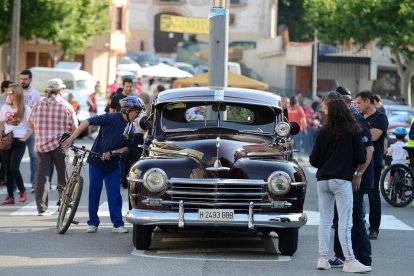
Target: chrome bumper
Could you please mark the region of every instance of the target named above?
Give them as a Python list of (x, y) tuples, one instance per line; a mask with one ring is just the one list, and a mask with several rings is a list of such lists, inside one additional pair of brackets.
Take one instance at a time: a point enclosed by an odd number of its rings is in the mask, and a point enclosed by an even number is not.
[(250, 211), (249, 214), (235, 214), (233, 221), (200, 221), (198, 217), (198, 213), (184, 213), (180, 208), (180, 212), (166, 211), (161, 211), (137, 209), (132, 209), (126, 213), (126, 219), (129, 223), (143, 225), (165, 225), (176, 226), (183, 228), (186, 226), (206, 226), (217, 227), (221, 226), (226, 227), (236, 227), (252, 229), (258, 227), (281, 228), (298, 228), (304, 226), (307, 221), (307, 217), (306, 213), (276, 214), (255, 214)]

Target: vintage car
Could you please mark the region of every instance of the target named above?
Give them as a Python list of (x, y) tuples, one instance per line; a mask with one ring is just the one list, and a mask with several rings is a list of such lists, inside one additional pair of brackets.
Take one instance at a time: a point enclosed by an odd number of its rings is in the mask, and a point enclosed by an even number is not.
[(137, 163), (133, 165), (129, 173), (129, 197), (131, 207), (126, 216), (126, 220), (133, 224), (133, 245), (140, 250), (148, 249), (151, 243), (152, 232), (157, 225), (162, 229), (167, 227), (204, 229), (211, 227), (217, 229), (246, 229), (267, 235), (271, 231), (275, 231), (279, 238), (279, 251), (285, 255), (293, 255), (297, 249), (299, 228), (307, 223), (307, 217), (303, 210), (307, 183), (304, 172), (293, 158), (290, 135), (298, 132), (298, 124), (288, 122), (287, 111), (282, 105), (280, 96), (267, 92), (236, 88), (227, 88), (223, 90), (213, 90), (206, 87), (192, 87), (169, 90), (160, 93), (152, 108), (151, 114), (141, 125), (149, 131), (144, 144), (144, 154)]

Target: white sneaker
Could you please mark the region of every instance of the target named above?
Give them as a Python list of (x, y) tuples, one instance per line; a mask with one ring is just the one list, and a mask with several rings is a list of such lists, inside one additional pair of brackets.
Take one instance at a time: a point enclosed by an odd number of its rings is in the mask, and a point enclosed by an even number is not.
[(96, 233), (98, 229), (98, 227), (93, 225), (89, 225), (88, 230), (87, 228), (87, 233)]
[(130, 231), (127, 229), (123, 227), (125, 226), (121, 226), (117, 228), (113, 227), (112, 230), (113, 233), (127, 233)]
[(328, 258), (324, 258), (320, 257), (318, 260), (317, 265), (317, 269), (320, 270), (326, 270), (331, 268), (331, 265), (329, 264), (329, 260)]
[(351, 260), (349, 261), (345, 261), (343, 268), (343, 270), (344, 272), (357, 273), (369, 272), (373, 270), (372, 269), (370, 266), (366, 266), (362, 264), (357, 260)]

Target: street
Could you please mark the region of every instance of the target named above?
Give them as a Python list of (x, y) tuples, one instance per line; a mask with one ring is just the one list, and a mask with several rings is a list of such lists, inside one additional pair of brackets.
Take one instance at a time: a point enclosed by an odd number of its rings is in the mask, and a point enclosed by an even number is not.
[[(154, 232), (152, 245), (149, 250), (141, 251), (135, 250), (132, 243), (132, 225), (128, 223), (124, 224), (131, 232), (127, 234), (111, 234), (112, 225), (110, 221), (105, 192), (101, 196), (100, 214), (101, 222), (97, 234), (86, 234), (88, 184), (84, 187), (81, 201), (75, 219), (79, 221), (79, 225), (72, 225), (64, 235), (59, 235), (55, 228), (57, 216), (55, 203), (57, 199), (57, 191), (53, 188), (49, 204), (52, 217), (38, 217), (33, 194), (28, 194), (28, 199), (24, 204), (18, 203), (14, 205), (0, 207), (0, 276), (15, 275), (322, 275), (342, 275), (342, 270), (335, 268), (325, 272), (316, 270), (316, 263), (318, 255), (317, 236), (317, 227), (318, 221), (315, 170), (307, 162), (302, 162), (309, 182), (305, 205), (309, 220), (307, 225), (299, 230), (299, 248), (292, 257), (279, 255), (277, 251), (278, 236), (273, 233), (267, 237), (246, 232), (228, 232), (214, 231), (200, 232), (187, 230), (175, 232), (163, 232), (158, 229)], [(413, 207), (395, 208), (382, 201), (383, 210), (382, 223), (378, 240), (372, 240), (373, 262), (371, 275), (408, 275), (414, 266), (410, 260), (414, 253), (414, 231)], [(21, 168), (25, 182), (29, 179), (29, 159), (26, 152)], [(122, 189), (123, 203), (123, 212), (128, 208), (127, 191)], [(91, 146), (91, 140), (76, 140), (76, 145)], [(6, 193), (6, 187), (0, 187), (0, 194), (3, 199)], [(82, 175), (88, 183), (87, 165)], [(55, 175), (52, 184), (56, 184)], [(28, 191), (31, 185), (27, 184)]]

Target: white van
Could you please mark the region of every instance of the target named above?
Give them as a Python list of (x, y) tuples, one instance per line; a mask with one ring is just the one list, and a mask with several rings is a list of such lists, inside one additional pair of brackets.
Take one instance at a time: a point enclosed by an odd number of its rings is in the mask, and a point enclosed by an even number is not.
[(31, 86), (37, 89), (40, 93), (44, 93), (47, 86), (47, 81), (53, 78), (61, 78), (65, 85), (66, 85), (65, 94), (71, 93), (76, 94), (90, 94), (94, 92), (94, 88), (96, 81), (94, 77), (89, 73), (85, 71), (81, 70), (67, 69), (63, 69), (43, 67), (33, 67), (29, 69), (32, 73), (32, 79)]

